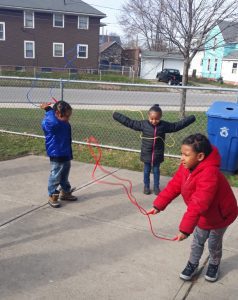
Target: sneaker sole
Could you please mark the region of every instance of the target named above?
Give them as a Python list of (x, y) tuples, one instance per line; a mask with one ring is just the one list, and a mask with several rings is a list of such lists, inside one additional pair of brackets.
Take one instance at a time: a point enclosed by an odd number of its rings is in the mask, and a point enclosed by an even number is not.
[(180, 278), (186, 281), (189, 281), (197, 274), (198, 270), (197, 268), (192, 274), (191, 276), (187, 276), (182, 274), (182, 272), (179, 276)]
[(72, 201), (77, 201), (78, 199), (79, 198), (73, 199), (61, 198), (60, 196), (59, 200), (63, 201), (67, 201), (72, 202), (70, 201), (74, 202)]
[(48, 204), (52, 207), (54, 208), (58, 208), (62, 205), (59, 203), (53, 203), (49, 201), (48, 200)]
[(210, 282), (214, 282), (217, 281), (218, 277), (218, 275), (214, 278), (210, 277), (206, 275), (205, 274), (205, 279)]

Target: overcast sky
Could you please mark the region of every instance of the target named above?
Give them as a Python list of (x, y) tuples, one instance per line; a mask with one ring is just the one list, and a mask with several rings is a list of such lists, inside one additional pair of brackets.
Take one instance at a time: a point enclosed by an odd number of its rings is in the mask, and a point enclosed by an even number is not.
[(85, 2), (91, 5), (100, 11), (106, 14), (107, 16), (106, 18), (102, 19), (101, 18), (101, 22), (108, 24), (104, 29), (104, 34), (114, 32), (112, 33), (116, 33), (119, 35), (123, 35), (123, 33), (117, 20), (117, 16), (120, 14), (120, 10), (122, 6), (122, 4), (127, 1), (125, 0), (82, 0)]

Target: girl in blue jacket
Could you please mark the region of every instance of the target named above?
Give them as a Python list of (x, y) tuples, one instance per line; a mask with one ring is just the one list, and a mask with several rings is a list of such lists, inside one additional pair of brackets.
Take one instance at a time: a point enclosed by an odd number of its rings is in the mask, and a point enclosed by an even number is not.
[[(72, 112), (72, 108), (67, 102), (61, 101), (56, 102), (52, 109), (48, 103), (42, 103), (40, 107), (46, 111), (45, 116), (42, 122), (42, 128), (45, 134), (45, 138), (46, 152), (50, 159), (51, 169), (49, 178), (48, 182), (49, 204), (55, 208), (60, 206), (60, 200), (64, 200), (73, 201), (78, 199), (72, 195), (71, 186), (68, 179), (71, 165), (71, 160), (73, 159), (71, 143), (72, 143), (71, 132), (71, 126), (69, 122)], [(61, 191), (57, 190), (58, 186), (61, 186)]]

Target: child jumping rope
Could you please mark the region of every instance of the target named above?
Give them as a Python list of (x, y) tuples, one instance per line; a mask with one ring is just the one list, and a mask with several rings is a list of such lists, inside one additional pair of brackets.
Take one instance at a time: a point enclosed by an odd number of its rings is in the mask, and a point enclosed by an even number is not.
[(209, 263), (205, 279), (212, 282), (218, 280), (219, 271), (219, 267), (222, 255), (222, 246), (223, 236), (227, 228), (237, 217), (238, 209), (235, 197), (229, 184), (223, 174), (219, 171), (220, 161), (220, 157), (216, 148), (212, 147), (208, 139), (203, 134), (195, 134), (189, 136), (183, 140), (181, 148), (181, 164), (177, 172), (167, 186), (158, 196), (153, 203), (154, 207), (149, 213), (156, 214), (165, 209), (170, 202), (180, 194), (182, 195), (187, 206), (187, 210), (180, 223), (179, 230), (180, 231), (177, 237), (179, 241), (186, 239), (192, 232), (194, 235), (189, 260), (185, 268), (180, 274), (180, 278), (184, 280), (191, 280), (197, 271), (200, 259), (204, 249), (204, 244), (208, 239), (209, 259)]
[(164, 159), (164, 150), (165, 134), (167, 133), (176, 132), (186, 127), (195, 121), (195, 116), (191, 116), (187, 117), (180, 121), (173, 123), (161, 120), (162, 116), (162, 111), (159, 105), (157, 104), (151, 107), (148, 112), (148, 120), (143, 120), (139, 121), (135, 120), (132, 120), (124, 115), (114, 111), (113, 118), (123, 125), (132, 129), (142, 132), (141, 161), (144, 162), (144, 194), (148, 195), (151, 193), (150, 186), (150, 173), (153, 166), (154, 182), (154, 194), (158, 195), (160, 191), (159, 185), (160, 183), (160, 165)]
[[(71, 160), (73, 159), (71, 143), (72, 142), (71, 133), (71, 126), (69, 122), (72, 112), (72, 108), (67, 102), (59, 101), (53, 105), (53, 110), (48, 103), (42, 103), (40, 107), (46, 111), (45, 116), (42, 122), (42, 128), (44, 132), (45, 136), (45, 142), (47, 154), (50, 159), (51, 169), (48, 184), (49, 203), (52, 207), (56, 208), (60, 206), (60, 200), (73, 201), (77, 200), (77, 197), (73, 196), (72, 193), (71, 186), (68, 179), (71, 165)], [(58, 186), (61, 186), (61, 191), (57, 190)]]

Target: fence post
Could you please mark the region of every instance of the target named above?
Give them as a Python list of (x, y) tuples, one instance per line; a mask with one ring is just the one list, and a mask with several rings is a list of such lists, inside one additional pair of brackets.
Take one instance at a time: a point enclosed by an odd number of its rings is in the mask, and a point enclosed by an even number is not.
[(64, 85), (61, 77), (60, 80), (60, 87), (61, 101), (64, 101)]

